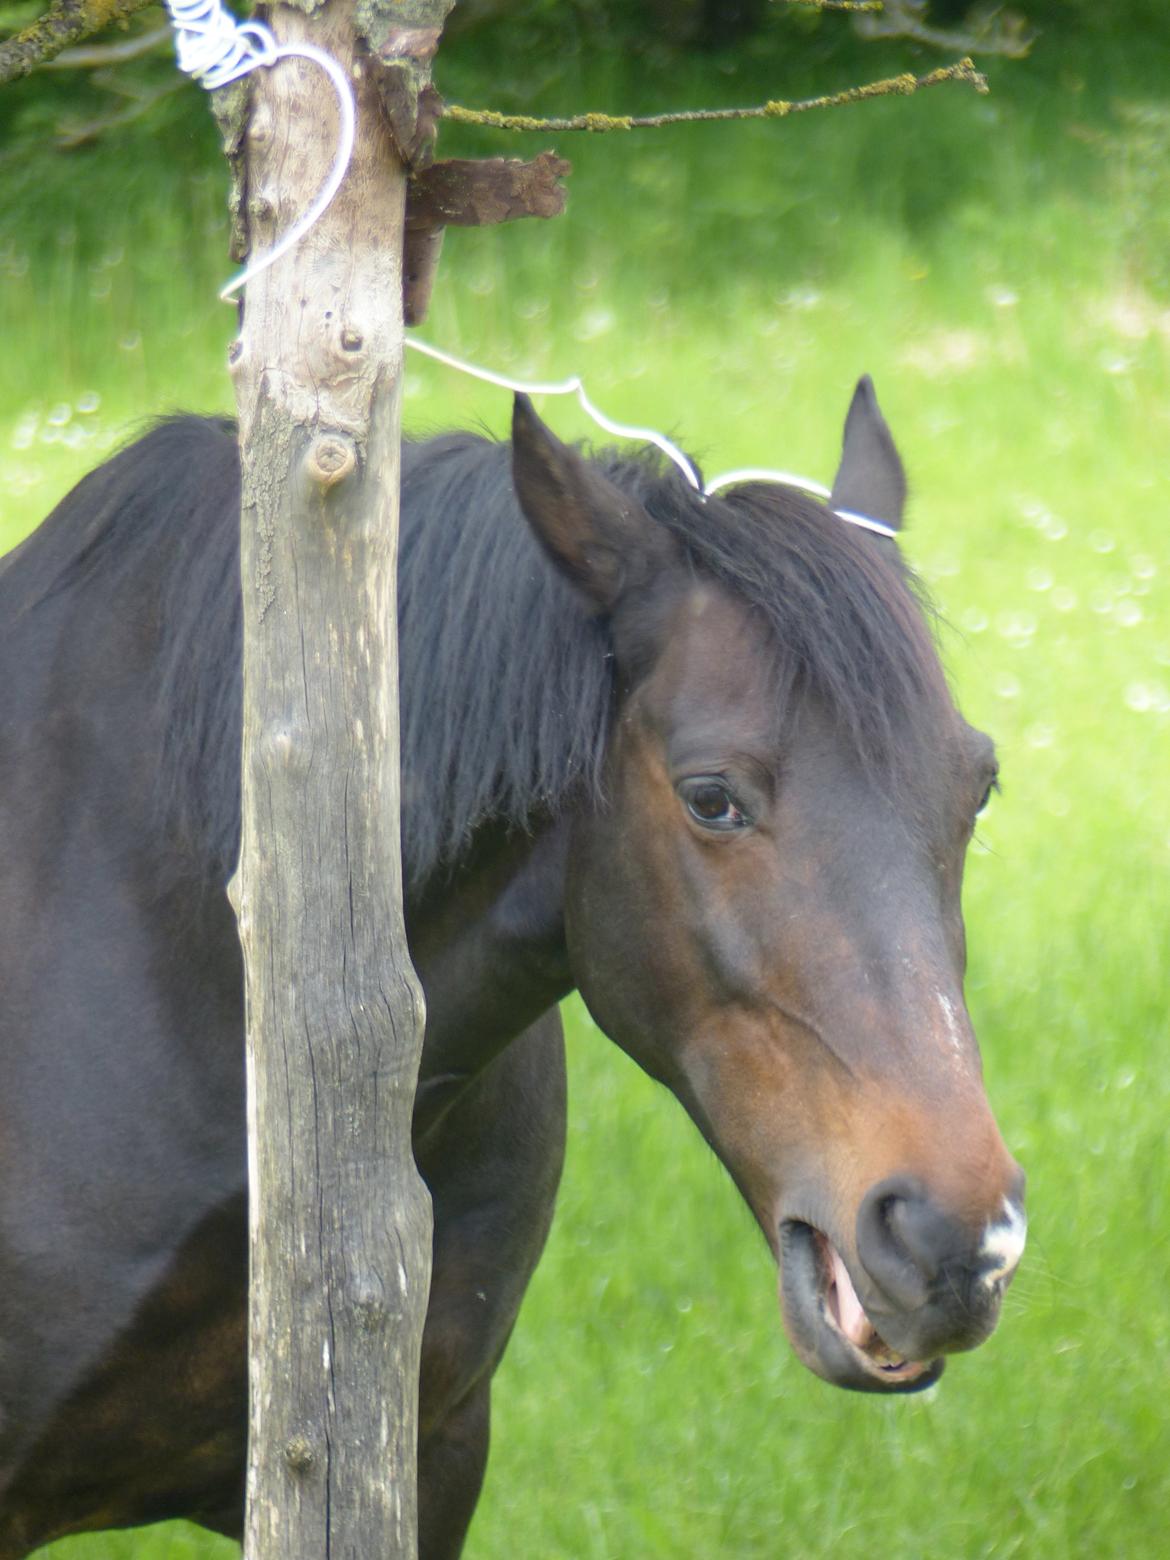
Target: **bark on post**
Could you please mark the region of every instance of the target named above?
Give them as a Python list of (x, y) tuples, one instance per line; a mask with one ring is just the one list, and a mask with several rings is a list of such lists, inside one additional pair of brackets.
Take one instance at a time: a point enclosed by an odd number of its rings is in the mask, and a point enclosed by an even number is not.
[[(358, 102), (358, 139), (345, 185), (319, 223), (292, 252), (248, 285), (242, 332), (232, 352), (243, 452), (244, 733), (242, 853), (233, 892), (246, 959), (252, 1255), (251, 1346), (252, 1410), (245, 1551), (250, 1560), (376, 1559), (415, 1555), (418, 1354), (430, 1280), (431, 1207), (411, 1154), (411, 1117), (422, 1037), (422, 997), (407, 952), (401, 904), (395, 595), (402, 328), (402, 243), (406, 172), (390, 137), (372, 62), (356, 44), (353, 0), (306, 1), (313, 18), (278, 5), (268, 19), (280, 40), (311, 39), (351, 73)], [(244, 151), (245, 224), (253, 253), (265, 250), (315, 198), (336, 153), (334, 92), (315, 65), (288, 60), (254, 75)]]

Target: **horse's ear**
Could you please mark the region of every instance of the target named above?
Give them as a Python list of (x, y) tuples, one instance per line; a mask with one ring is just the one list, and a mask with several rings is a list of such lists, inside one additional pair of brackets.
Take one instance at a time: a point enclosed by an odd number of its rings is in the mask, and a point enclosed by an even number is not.
[(648, 515), (642, 506), (561, 441), (540, 420), (526, 395), (516, 394), (512, 429), (513, 479), (521, 509), (541, 543), (563, 573), (600, 609), (610, 610), (624, 590), (665, 561), (670, 547), (668, 533)]
[(866, 375), (859, 380), (846, 418), (840, 466), (834, 480), (830, 502), (834, 508), (861, 514), (895, 528), (901, 526), (906, 496), (906, 481), (903, 468), (888, 427), (880, 410), (871, 379)]

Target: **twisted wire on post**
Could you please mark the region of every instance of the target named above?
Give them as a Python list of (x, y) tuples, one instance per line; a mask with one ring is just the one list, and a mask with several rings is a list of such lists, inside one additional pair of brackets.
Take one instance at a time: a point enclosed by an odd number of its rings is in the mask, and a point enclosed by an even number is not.
[(354, 147), (356, 118), (353, 89), (336, 59), (312, 44), (280, 45), (265, 24), (254, 22), (238, 23), (218, 0), (165, 0), (175, 33), (178, 67), (210, 91), (228, 84), (258, 68), (273, 66), (283, 59), (304, 58), (318, 65), (330, 78), (336, 92), (340, 122), (337, 154), (329, 175), (310, 208), (268, 252), (254, 258), (244, 270), (221, 290), (219, 297), (226, 301), (290, 249), (309, 231), (330, 204), (345, 176)]
[(278, 45), (270, 30), (260, 22), (238, 23), (223, 7), (219, 0), (165, 0), (175, 33), (175, 45), (179, 68), (210, 91), (242, 77), (256, 67), (275, 63)]

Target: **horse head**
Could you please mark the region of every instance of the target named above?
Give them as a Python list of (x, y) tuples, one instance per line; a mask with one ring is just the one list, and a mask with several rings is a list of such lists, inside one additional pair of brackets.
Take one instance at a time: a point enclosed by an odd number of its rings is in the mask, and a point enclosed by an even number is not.
[(512, 469), (522, 509), (545, 549), (610, 631), (616, 693), (601, 798), (576, 814), (569, 853), (564, 927), (574, 981), (601, 1028), (680, 1099), (741, 1190), (779, 1262), (782, 1316), (796, 1352), (811, 1370), (843, 1388), (908, 1392), (938, 1379), (944, 1355), (977, 1346), (992, 1330), (1023, 1247), (1022, 1174), (1003, 1144), (984, 1091), (979, 1053), (962, 993), (966, 954), (960, 895), (965, 853), (997, 772), (992, 744), (958, 715), (896, 542), (847, 523), (840, 510), (899, 526), (906, 489), (901, 464), (868, 380), (861, 381), (848, 416), (840, 468), (828, 507), (778, 484), (752, 484), (705, 502), (676, 481), (630, 492), (555, 438), (520, 397), (515, 408)]

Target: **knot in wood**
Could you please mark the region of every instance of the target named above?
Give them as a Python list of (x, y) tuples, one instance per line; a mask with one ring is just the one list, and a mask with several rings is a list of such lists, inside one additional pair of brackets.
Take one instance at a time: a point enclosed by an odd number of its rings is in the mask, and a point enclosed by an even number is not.
[(328, 434), (319, 436), (310, 447), (305, 461), (306, 471), (311, 480), (321, 488), (328, 489), (345, 480), (354, 471), (357, 461), (356, 451), (352, 442), (341, 435)]
[(292, 1436), (286, 1444), (283, 1453), (285, 1464), (291, 1473), (302, 1477), (312, 1469), (316, 1461), (316, 1454), (312, 1443), (306, 1434), (299, 1433)]
[(369, 1282), (360, 1285), (356, 1290), (353, 1297), (354, 1314), (359, 1329), (365, 1334), (375, 1334), (385, 1329), (391, 1318), (390, 1310), (386, 1303), (381, 1287)]
[(273, 118), (271, 110), (265, 105), (256, 107), (253, 111), (247, 131), (250, 141), (257, 146), (263, 146), (272, 140), (273, 134)]
[(266, 770), (278, 775), (305, 776), (311, 768), (314, 750), (310, 735), (301, 722), (295, 718), (283, 716), (261, 724), (255, 738), (257, 755)]
[(344, 327), (341, 334), (341, 347), (347, 352), (357, 352), (363, 347), (363, 337), (357, 330), (351, 327)]

